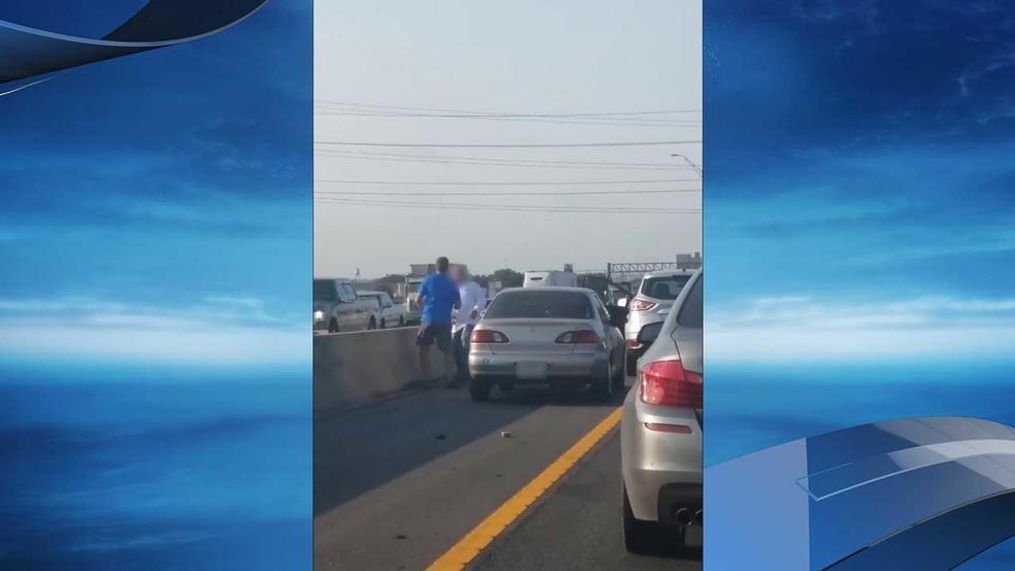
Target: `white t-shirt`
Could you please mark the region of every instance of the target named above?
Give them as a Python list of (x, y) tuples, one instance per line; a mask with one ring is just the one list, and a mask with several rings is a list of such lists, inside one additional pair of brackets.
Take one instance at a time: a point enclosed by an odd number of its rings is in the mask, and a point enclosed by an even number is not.
[[(461, 300), (461, 307), (455, 313), (454, 320), (453, 331), (457, 331), (463, 328), (467, 325), (474, 324), (478, 321), (479, 315), (485, 310), (487, 298), (484, 289), (475, 282), (470, 280), (458, 286)], [(477, 317), (474, 319), (470, 316), (474, 309), (477, 313)]]

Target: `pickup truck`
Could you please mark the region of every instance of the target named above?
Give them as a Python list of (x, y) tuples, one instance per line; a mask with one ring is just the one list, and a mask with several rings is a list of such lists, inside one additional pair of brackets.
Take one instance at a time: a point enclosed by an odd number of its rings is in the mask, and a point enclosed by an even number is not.
[(423, 278), (418, 276), (406, 276), (404, 301), (403, 305), (405, 310), (405, 319), (406, 323), (418, 323), (420, 320), (419, 293), (419, 288)]
[(351, 280), (342, 278), (313, 279), (313, 328), (315, 333), (326, 331), (330, 333), (354, 331), (376, 328), (380, 320), (376, 301), (361, 298), (356, 291)]

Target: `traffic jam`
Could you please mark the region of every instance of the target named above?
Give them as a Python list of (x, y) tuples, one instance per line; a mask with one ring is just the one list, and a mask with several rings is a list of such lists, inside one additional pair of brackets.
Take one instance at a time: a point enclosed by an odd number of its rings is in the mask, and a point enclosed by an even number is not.
[[(622, 473), (621, 530), (624, 546), (630, 553), (653, 553), (666, 546), (682, 545), (689, 530), (702, 525), (702, 273), (700, 269), (670, 269), (650, 271), (629, 282), (617, 283), (607, 278), (577, 274), (569, 269), (525, 272), (521, 287), (500, 288), (498, 283), (487, 284), (480, 314), (467, 337), (466, 356), (458, 374), (466, 376), (471, 400), (482, 403), (519, 389), (578, 395), (584, 391), (599, 402), (608, 402), (624, 391), (620, 437), (620, 468)], [(358, 289), (352, 279), (314, 279), (314, 331), (321, 336), (418, 325), (420, 321), (419, 286), (424, 276), (407, 275), (394, 292)]]

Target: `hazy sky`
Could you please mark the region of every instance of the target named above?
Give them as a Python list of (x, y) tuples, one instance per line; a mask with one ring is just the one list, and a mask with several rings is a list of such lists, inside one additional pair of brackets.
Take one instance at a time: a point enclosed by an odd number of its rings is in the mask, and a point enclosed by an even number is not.
[[(639, 3), (637, 11), (619, 0), (502, 3), (455, 1), (432, 3), (356, 1), (315, 4), (315, 141), (477, 144), (700, 140), (700, 112), (629, 117), (625, 120), (586, 118), (564, 125), (558, 120), (484, 120), (457, 118), (363, 116), (364, 106), (356, 116), (319, 113), (353, 110), (339, 103), (529, 114), (598, 113), (701, 109), (701, 2), (664, 0)], [(700, 165), (701, 144), (567, 149), (371, 148), (318, 145), (315, 160), (315, 275), (377, 275), (407, 271), (408, 265), (446, 255), (481, 273), (508, 266), (518, 269), (555, 268), (570, 262), (578, 269), (604, 268), (607, 261), (670, 261), (676, 253), (700, 250), (700, 213), (622, 213), (528, 212), (381, 206), (321, 200), (326, 192), (495, 192), (618, 191), (614, 194), (587, 196), (474, 196), (470, 197), (327, 195), (332, 199), (468, 205), (478, 204), (700, 209), (700, 192), (620, 195), (633, 189), (699, 189), (698, 175), (670, 153), (684, 153)], [(475, 165), (336, 156), (333, 151), (514, 160), (652, 163), (675, 167), (656, 169)], [(406, 186), (321, 183), (319, 179), (433, 182), (552, 182), (661, 180), (670, 182), (605, 185), (499, 186)]]

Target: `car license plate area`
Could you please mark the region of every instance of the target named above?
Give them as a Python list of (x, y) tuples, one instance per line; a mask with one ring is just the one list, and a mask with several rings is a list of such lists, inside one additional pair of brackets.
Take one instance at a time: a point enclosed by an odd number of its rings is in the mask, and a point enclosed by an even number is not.
[(531, 361), (524, 361), (516, 363), (516, 377), (519, 379), (531, 380), (544, 379), (547, 377), (547, 365), (545, 362)]

